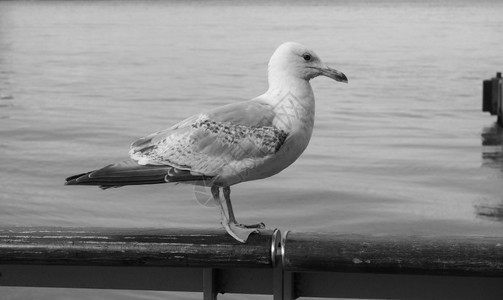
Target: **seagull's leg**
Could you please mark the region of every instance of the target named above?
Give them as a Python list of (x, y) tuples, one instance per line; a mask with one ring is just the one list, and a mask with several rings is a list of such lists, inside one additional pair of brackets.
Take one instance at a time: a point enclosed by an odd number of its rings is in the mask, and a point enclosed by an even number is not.
[[(238, 241), (242, 243), (246, 243), (249, 235), (254, 232), (257, 232), (257, 229), (252, 229), (244, 228), (237, 226), (232, 212), (227, 205), (226, 201), (222, 201), (219, 195), (219, 186), (212, 186), (211, 189), (212, 195), (215, 200), (220, 206), (221, 218), (221, 222), (228, 234)], [(232, 215), (232, 219), (234, 219), (234, 222), (231, 221), (231, 213)]]
[(217, 186), (212, 186), (211, 188), (211, 192), (214, 199), (219, 205), (221, 216), (221, 222), (224, 227), (226, 231), (230, 233), (229, 225), (228, 224), (230, 223), (229, 218), (229, 211), (228, 211), (226, 206), (224, 206), (221, 200), (220, 196), (219, 187)]
[(236, 226), (244, 228), (250, 228), (263, 229), (265, 228), (265, 224), (261, 222), (262, 223), (256, 224), (246, 225), (238, 223), (237, 223), (232, 207), (230, 196), (230, 187), (223, 187), (223, 192), (227, 208), (228, 208), (229, 214), (229, 221), (232, 223)]

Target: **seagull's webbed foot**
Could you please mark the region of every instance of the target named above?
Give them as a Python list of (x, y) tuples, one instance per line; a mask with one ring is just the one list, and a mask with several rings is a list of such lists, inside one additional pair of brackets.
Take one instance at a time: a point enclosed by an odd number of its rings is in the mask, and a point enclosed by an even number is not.
[(223, 187), (223, 192), (225, 201), (222, 201), (219, 194), (219, 186), (212, 186), (211, 190), (213, 197), (216, 202), (220, 204), (221, 218), (221, 223), (226, 230), (233, 238), (242, 243), (246, 243), (247, 240), (250, 234), (259, 232), (259, 229), (264, 229), (266, 224), (262, 223), (249, 225), (241, 224), (237, 223), (234, 215), (230, 198), (230, 187)]
[(228, 222), (222, 218), (222, 224), (226, 230), (228, 234), (232, 236), (233, 238), (242, 243), (246, 243), (247, 240), (250, 234), (259, 232), (257, 228), (247, 228), (240, 226), (242, 224), (239, 224)]

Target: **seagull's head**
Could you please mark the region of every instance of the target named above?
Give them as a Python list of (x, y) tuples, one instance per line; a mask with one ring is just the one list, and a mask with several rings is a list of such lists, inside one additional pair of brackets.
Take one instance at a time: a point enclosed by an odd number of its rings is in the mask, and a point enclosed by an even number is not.
[(293, 76), (308, 80), (321, 75), (326, 76), (340, 82), (348, 82), (348, 80), (344, 73), (336, 70), (325, 65), (314, 51), (298, 43), (292, 42), (286, 42), (278, 47), (272, 56), (269, 62), (269, 75), (276, 74), (280, 76)]

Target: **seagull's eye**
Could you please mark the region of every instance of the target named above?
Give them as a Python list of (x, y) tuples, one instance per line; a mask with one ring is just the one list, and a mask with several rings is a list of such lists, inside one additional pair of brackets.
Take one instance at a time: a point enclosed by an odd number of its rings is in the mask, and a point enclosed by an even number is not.
[(305, 61), (310, 61), (312, 57), (311, 56), (310, 54), (304, 54), (303, 57)]

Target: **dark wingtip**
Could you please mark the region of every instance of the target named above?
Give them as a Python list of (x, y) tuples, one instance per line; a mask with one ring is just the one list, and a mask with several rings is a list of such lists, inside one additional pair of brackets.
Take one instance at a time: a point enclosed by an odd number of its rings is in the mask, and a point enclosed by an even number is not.
[(342, 77), (340, 81), (344, 83), (348, 83), (348, 79), (346, 75), (344, 74), (342, 74)]
[(78, 179), (83, 176), (89, 174), (90, 172), (86, 173), (83, 173), (71, 176), (66, 178), (65, 181), (64, 185), (77, 185), (79, 184)]

